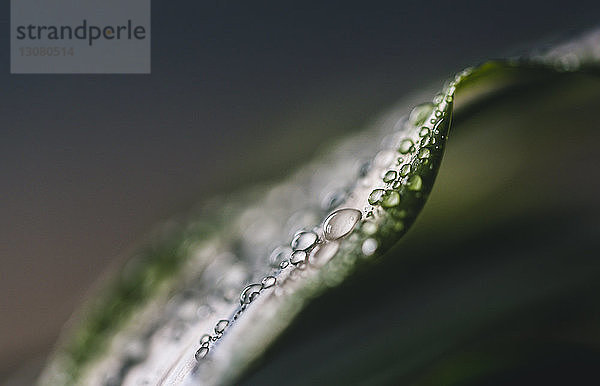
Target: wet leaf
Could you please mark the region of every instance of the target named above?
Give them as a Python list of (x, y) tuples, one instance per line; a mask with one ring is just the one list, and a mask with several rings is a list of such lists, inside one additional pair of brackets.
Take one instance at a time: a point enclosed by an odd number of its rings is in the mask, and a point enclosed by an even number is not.
[[(596, 113), (600, 96), (600, 81), (596, 76), (600, 33), (594, 32), (581, 39), (526, 58), (489, 62), (460, 72), (429, 102), (418, 104), (407, 112), (400, 106), (362, 132), (345, 139), (285, 181), (271, 187), (262, 187), (204, 204), (190, 219), (163, 226), (76, 319), (79, 327), (67, 334), (41, 380), (46, 384), (197, 384), (268, 383), (276, 379), (285, 384), (375, 383), (465, 384), (536, 358), (536, 346), (527, 344), (537, 326), (545, 326), (553, 298), (573, 308), (573, 313), (562, 312), (556, 322), (569, 326), (560, 332), (575, 335), (583, 319), (574, 317), (599, 306), (586, 300), (595, 289), (600, 267), (586, 252), (596, 240), (586, 222), (594, 210), (574, 207), (590, 172), (567, 166), (561, 175), (561, 160), (577, 159), (584, 146), (572, 146), (572, 142), (597, 137)], [(538, 248), (545, 240), (561, 240), (551, 248)], [(568, 256), (570, 264), (559, 264)]]

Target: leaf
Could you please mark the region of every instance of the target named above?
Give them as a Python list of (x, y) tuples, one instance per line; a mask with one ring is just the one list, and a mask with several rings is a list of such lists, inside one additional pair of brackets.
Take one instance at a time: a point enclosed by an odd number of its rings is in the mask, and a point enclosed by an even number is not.
[[(572, 72), (593, 73), (600, 56), (597, 49), (600, 34), (596, 32), (538, 56), (514, 60), (488, 62), (457, 74), (431, 102), (418, 105), (407, 115), (397, 108), (374, 126), (342, 142), (284, 182), (269, 188), (260, 188), (205, 204), (190, 220), (163, 226), (105, 289), (80, 313), (76, 333), (68, 334), (42, 377), (42, 384), (97, 384), (182, 383), (233, 384), (244, 378), (261, 384), (277, 373), (286, 384), (309, 379), (334, 382), (365, 382), (380, 383), (406, 381), (436, 384), (440, 379), (465, 382), (470, 371), (459, 374), (456, 365), (431, 365), (434, 360), (468, 339), (469, 331), (501, 318), (503, 314), (534, 299), (545, 298), (586, 278), (597, 277), (596, 266), (582, 270), (574, 269), (553, 286), (542, 286), (505, 298), (494, 292), (498, 287), (490, 286), (486, 294), (494, 294), (496, 312), (447, 314), (449, 303), (478, 290), (479, 273), (448, 293), (429, 314), (415, 309), (407, 317), (406, 328), (393, 329), (385, 323), (390, 304), (407, 306), (410, 296), (382, 304), (374, 297), (361, 302), (373, 307), (371, 311), (353, 310), (353, 301), (368, 287), (380, 288), (383, 297), (399, 293), (389, 288), (410, 281), (411, 270), (427, 281), (426, 262), (439, 264), (448, 251), (461, 249), (464, 234), (477, 234), (479, 228), (471, 226), (482, 214), (494, 210), (484, 198), (496, 189), (502, 178), (520, 168), (510, 155), (533, 156), (538, 147), (521, 155), (517, 145), (525, 143), (541, 124), (536, 120), (530, 129), (507, 136), (506, 161), (490, 174), (475, 181), (461, 175), (472, 165), (446, 170), (456, 185), (447, 194), (455, 199), (451, 204), (431, 203), (432, 220), (423, 220), (412, 233), (414, 242), (397, 243), (415, 221), (432, 191), (443, 157), (453, 116), (465, 126), (480, 113), (521, 95), (533, 95), (542, 84), (557, 87), (570, 82), (577, 85), (573, 94), (589, 101), (598, 96), (597, 79), (586, 76), (587, 90)], [(512, 216), (530, 217), (524, 209), (536, 204), (518, 205), (523, 197), (516, 193), (498, 214), (488, 215), (497, 226)], [(515, 110), (502, 110), (473, 125), (472, 133), (495, 124), (505, 127)], [(538, 261), (534, 259), (527, 265), (512, 257), (491, 277), (497, 280), (521, 268), (534, 270)], [(483, 355), (475, 376), (498, 367), (493, 355)], [(531, 99), (551, 108), (567, 105), (568, 101), (553, 101), (550, 94)], [(501, 143), (491, 143), (487, 149), (469, 149), (480, 163)], [(367, 337), (362, 348), (348, 342), (351, 336)], [(441, 281), (460, 275), (460, 269), (446, 266), (455, 276), (435, 275)], [(471, 231), (456, 234), (452, 226), (458, 223)], [(388, 356), (390, 343), (406, 346)], [(303, 321), (312, 326), (306, 334), (298, 331)], [(271, 358), (260, 372), (259, 358)], [(417, 374), (430, 366), (429, 378)], [(303, 359), (321, 364), (303, 366)], [(395, 268), (387, 272), (381, 270), (386, 264)], [(458, 351), (453, 358), (469, 356)], [(455, 261), (466, 270), (467, 262)], [(472, 309), (483, 300), (474, 299)], [(518, 282), (526, 287), (527, 277)], [(525, 252), (515, 248), (515, 256)], [(365, 326), (354, 326), (363, 319)]]

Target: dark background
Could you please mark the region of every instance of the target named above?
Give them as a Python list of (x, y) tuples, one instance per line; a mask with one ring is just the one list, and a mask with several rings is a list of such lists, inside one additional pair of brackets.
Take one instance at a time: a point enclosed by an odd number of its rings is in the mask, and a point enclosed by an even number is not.
[(319, 149), (320, 143), (361, 127), (401, 96), (444, 78), (466, 66), (494, 57), (504, 56), (596, 25), (600, 19), (600, 1), (540, 2), (510, 0), (493, 2), (470, 1), (369, 3), (333, 2), (271, 2), (152, 1), (152, 75), (9, 75), (9, 2), (3, 4), (0, 20), (4, 33), (0, 35), (0, 256), (0, 380), (24, 364), (41, 360), (48, 352), (64, 322), (104, 270), (125, 257), (130, 246), (158, 222), (208, 196), (237, 189), (246, 184), (281, 177)]

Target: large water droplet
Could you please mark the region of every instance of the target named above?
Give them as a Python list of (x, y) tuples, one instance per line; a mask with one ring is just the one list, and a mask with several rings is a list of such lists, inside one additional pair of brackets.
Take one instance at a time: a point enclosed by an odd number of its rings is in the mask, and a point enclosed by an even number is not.
[(391, 190), (387, 190), (389, 191), (386, 191), (382, 199), (381, 205), (386, 208), (388, 208), (396, 206), (400, 203), (400, 196), (398, 192)]
[(195, 355), (195, 359), (198, 361), (202, 360), (208, 353), (209, 352), (209, 348), (207, 347), (202, 347), (196, 351)]
[(273, 276), (266, 276), (266, 277), (262, 279), (261, 284), (262, 284), (262, 288), (265, 289), (269, 288), (275, 285), (276, 283), (276, 278)]
[(323, 225), (324, 237), (328, 240), (336, 240), (349, 234), (353, 229), (362, 216), (362, 213), (358, 210), (350, 208), (345, 208), (336, 211), (330, 214), (325, 221)]
[(317, 242), (318, 236), (313, 232), (299, 232), (294, 238), (291, 244), (292, 249), (297, 250), (302, 250), (300, 251), (306, 250), (310, 248)]
[(300, 264), (305, 262), (307, 257), (307, 253), (306, 252), (301, 250), (296, 250), (292, 255), (290, 260), (291, 264), (296, 265), (296, 266)]
[(214, 329), (214, 330), (216, 334), (222, 334), (229, 324), (229, 321), (227, 320), (220, 320), (216, 325)]
[(251, 284), (245, 287), (243, 291), (241, 292), (240, 297), (240, 305), (249, 304), (259, 295), (261, 288), (262, 290), (262, 284), (260, 284), (254, 283), (256, 284)]
[(376, 189), (372, 191), (368, 199), (369, 204), (374, 205), (380, 202), (385, 192), (383, 189)]

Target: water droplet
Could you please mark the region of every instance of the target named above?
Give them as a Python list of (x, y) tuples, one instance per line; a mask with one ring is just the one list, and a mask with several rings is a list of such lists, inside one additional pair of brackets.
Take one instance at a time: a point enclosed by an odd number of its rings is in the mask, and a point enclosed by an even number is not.
[(362, 213), (358, 210), (350, 208), (344, 208), (331, 213), (324, 222), (323, 226), (324, 236), (326, 240), (336, 240), (349, 234), (353, 229), (362, 216)]
[(269, 263), (272, 267), (276, 267), (280, 265), (283, 260), (288, 259), (292, 252), (292, 250), (290, 247), (284, 246), (279, 247), (275, 248), (269, 257)]
[(421, 190), (422, 186), (422, 178), (418, 175), (412, 175), (407, 181), (407, 185), (408, 189), (413, 191), (417, 191)]
[(204, 334), (200, 339), (200, 345), (204, 345), (209, 343), (211, 340), (211, 336), (208, 334)]
[(371, 235), (375, 234), (377, 230), (377, 226), (375, 223), (371, 222), (365, 222), (362, 227), (361, 230), (367, 235)]
[(222, 334), (226, 328), (229, 324), (229, 321), (224, 319), (225, 320), (220, 320), (216, 325), (214, 329), (215, 333), (218, 334)]
[(392, 185), (393, 190), (394, 189), (398, 189), (402, 186), (402, 182), (400, 180), (396, 180)]
[(431, 153), (429, 149), (427, 148), (424, 148), (420, 149), (418, 154), (418, 158), (422, 159), (426, 159), (429, 158)]
[(330, 260), (337, 252), (339, 248), (338, 242), (328, 242), (321, 245), (314, 250), (309, 257), (309, 263), (314, 266), (318, 267), (322, 266)]
[(426, 146), (432, 144), (433, 144), (436, 142), (435, 137), (426, 136), (426, 137), (421, 138), (420, 142), (419, 142), (421, 146)]
[(307, 255), (306, 251), (298, 250), (292, 254), (290, 261), (291, 263), (292, 264), (296, 266), (306, 261)]
[(241, 292), (240, 297), (240, 305), (249, 304), (259, 295), (260, 291), (262, 288), (262, 284), (260, 284), (254, 283), (256, 284), (251, 284), (245, 287), (243, 291)]
[(370, 239), (365, 240), (362, 245), (361, 248), (362, 251), (365, 256), (370, 256), (374, 254), (377, 249), (378, 245), (377, 241), (372, 238), (368, 238)]
[(386, 191), (382, 199), (381, 205), (386, 208), (388, 208), (396, 206), (400, 203), (400, 196), (398, 192), (391, 190), (387, 190), (389, 191)]
[(376, 189), (372, 191), (368, 199), (369, 204), (374, 205), (380, 202), (385, 192), (383, 189)]
[(313, 232), (299, 232), (294, 238), (291, 244), (292, 249), (296, 251), (301, 250), (301, 251), (306, 250), (310, 248), (317, 242), (318, 236)]
[(409, 122), (414, 126), (419, 126), (423, 124), (429, 115), (430, 115), (434, 108), (433, 104), (429, 102), (415, 106), (409, 116)]
[(404, 139), (400, 144), (398, 150), (401, 154), (406, 154), (413, 151), (414, 150), (414, 146), (413, 141), (409, 139)]
[(391, 182), (397, 178), (397, 172), (392, 170), (391, 170), (387, 172), (386, 173), (383, 178), (383, 181), (387, 183)]
[(275, 285), (277, 280), (276, 279), (274, 276), (266, 276), (266, 277), (262, 279), (262, 288), (265, 289), (269, 288)]
[(285, 269), (289, 264), (289, 260), (285, 260), (281, 262), (280, 267), (281, 269)]
[(409, 174), (411, 170), (411, 165), (409, 164), (407, 164), (403, 166), (402, 167), (400, 170), (400, 175), (401, 177), (405, 177)]
[(429, 135), (430, 133), (430, 132), (429, 128), (426, 127), (422, 127), (419, 133), (420, 138), (421, 137), (425, 137)]
[(195, 359), (198, 361), (202, 360), (208, 353), (209, 352), (209, 348), (207, 347), (202, 347), (196, 351), (195, 355)]

